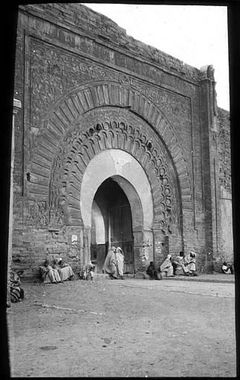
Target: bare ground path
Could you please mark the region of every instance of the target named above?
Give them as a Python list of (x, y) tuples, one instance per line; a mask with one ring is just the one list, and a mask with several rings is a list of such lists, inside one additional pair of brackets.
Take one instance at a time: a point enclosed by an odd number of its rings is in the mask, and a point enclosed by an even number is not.
[(97, 277), (94, 282), (76, 281), (56, 285), (24, 284), (26, 296), (24, 302), (12, 305), (8, 312), (10, 342), (11, 374), (16, 377), (101, 377), (105, 376), (138, 377), (188, 376), (227, 377), (236, 376), (235, 363), (236, 358), (235, 347), (235, 338), (234, 283), (215, 283), (190, 281), (154, 281), (130, 279), (113, 281)]

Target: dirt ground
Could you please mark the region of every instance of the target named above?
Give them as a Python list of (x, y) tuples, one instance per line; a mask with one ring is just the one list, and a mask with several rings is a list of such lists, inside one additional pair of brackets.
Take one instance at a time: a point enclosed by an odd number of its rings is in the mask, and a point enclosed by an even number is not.
[(169, 377), (192, 377), (196, 376), (217, 377), (231, 377), (236, 375), (234, 288), (234, 283), (211, 283), (167, 280), (155, 281), (135, 279), (114, 280), (98, 277), (93, 282), (77, 280), (60, 284), (23, 284), (26, 297), (22, 303), (14, 304), (8, 310), (8, 319), (10, 346), (11, 377)]

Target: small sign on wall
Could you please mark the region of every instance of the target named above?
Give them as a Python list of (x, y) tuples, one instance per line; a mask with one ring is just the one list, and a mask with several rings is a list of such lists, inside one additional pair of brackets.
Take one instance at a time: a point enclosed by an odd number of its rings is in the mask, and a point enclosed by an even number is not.
[(72, 244), (77, 243), (78, 240), (77, 235), (72, 235), (71, 239), (72, 243)]

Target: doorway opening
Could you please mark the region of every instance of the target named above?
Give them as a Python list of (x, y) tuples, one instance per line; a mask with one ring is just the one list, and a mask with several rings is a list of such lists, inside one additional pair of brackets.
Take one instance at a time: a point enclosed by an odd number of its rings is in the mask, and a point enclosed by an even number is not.
[(124, 253), (125, 258), (124, 273), (134, 273), (134, 242), (132, 224), (132, 214), (130, 205), (127, 196), (117, 182), (110, 178), (108, 178), (100, 185), (94, 197), (92, 206), (91, 225), (91, 262), (95, 265), (97, 273), (101, 273), (108, 250), (112, 246), (117, 247), (121, 247)]

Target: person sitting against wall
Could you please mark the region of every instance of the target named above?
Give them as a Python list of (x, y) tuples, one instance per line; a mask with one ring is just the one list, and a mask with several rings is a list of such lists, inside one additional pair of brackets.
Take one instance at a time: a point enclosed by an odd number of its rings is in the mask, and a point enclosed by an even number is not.
[(63, 262), (62, 258), (60, 258), (54, 260), (54, 268), (57, 269), (58, 272), (61, 279), (61, 281), (72, 280), (74, 277), (74, 273), (71, 267), (68, 263)]
[(96, 265), (92, 264), (91, 259), (88, 264), (85, 267), (83, 273), (83, 279), (86, 280), (93, 280), (94, 274), (95, 266)]
[(190, 276), (194, 275), (195, 276), (197, 275), (196, 270), (196, 263), (195, 256), (196, 256), (194, 252), (190, 252), (190, 254), (186, 256), (184, 255), (183, 251), (180, 251), (179, 255), (175, 258), (172, 261), (173, 269), (173, 273), (174, 275), (178, 275), (182, 274), (186, 276)]
[(157, 270), (155, 266), (153, 261), (151, 261), (146, 271), (147, 275), (149, 276), (151, 280), (160, 280), (162, 279), (162, 275), (161, 275), (160, 271)]
[(40, 266), (40, 271), (41, 277), (44, 283), (58, 283), (62, 282), (57, 269), (52, 267), (50, 264), (48, 259), (46, 259), (43, 264), (43, 266)]
[(185, 252), (181, 251), (178, 253), (180, 254), (173, 258), (172, 259), (173, 271), (173, 275), (184, 274), (184, 267), (183, 269), (184, 263), (184, 253)]
[(183, 275), (188, 276), (190, 275), (188, 267), (188, 261), (189, 261), (186, 257), (183, 251), (180, 251), (179, 255), (177, 257), (173, 258), (172, 259), (173, 271), (173, 275)]
[(184, 264), (183, 269), (186, 275), (193, 276), (197, 276), (196, 269), (196, 253), (192, 251), (185, 257), (184, 262)]
[(224, 261), (221, 267), (222, 273), (227, 274), (233, 274), (234, 270), (233, 272), (233, 265), (229, 264), (225, 261)]
[(166, 277), (171, 277), (175, 276), (173, 274), (173, 267), (171, 259), (171, 255), (169, 253), (166, 258), (160, 266), (160, 271), (162, 274), (164, 273)]
[(10, 275), (10, 298), (12, 303), (21, 302), (24, 298), (24, 291), (21, 287), (20, 272), (16, 272), (13, 270), (11, 270)]

